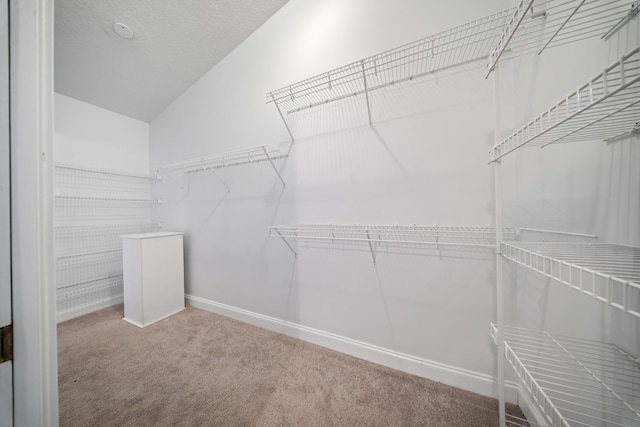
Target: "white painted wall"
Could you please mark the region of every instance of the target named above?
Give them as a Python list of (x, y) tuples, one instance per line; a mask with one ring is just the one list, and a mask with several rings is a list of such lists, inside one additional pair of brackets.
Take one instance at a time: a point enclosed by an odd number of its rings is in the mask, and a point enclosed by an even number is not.
[[(492, 252), (410, 250), (404, 254), (380, 252), (374, 267), (367, 246), (337, 246), (299, 245), (297, 260), (280, 240), (267, 237), (269, 225), (303, 223), (422, 224), (486, 226), (494, 222), (493, 175), (486, 163), (494, 132), (492, 79), (485, 80), (482, 62), (374, 93), (371, 97), (373, 128), (367, 126), (364, 99), (358, 98), (317, 108), (288, 118), (296, 140), (288, 159), (276, 162), (288, 186), (284, 189), (267, 163), (220, 169), (218, 173), (232, 189), (230, 193), (210, 174), (174, 175), (155, 184), (154, 195), (165, 199), (154, 215), (169, 230), (185, 231), (186, 291), (200, 304), (262, 325), (282, 322), (282, 330), (293, 335), (291, 324), (402, 354), (424, 362), (490, 378), (496, 376), (495, 348), (488, 336), (488, 323), (496, 318), (495, 270)], [(379, 52), (505, 9), (509, 1), (437, 1), (293, 0), (150, 123), (150, 169), (184, 159), (265, 144), (288, 149), (288, 136), (273, 105), (265, 105), (266, 92)], [(589, 144), (578, 154), (569, 147), (561, 147), (548, 163), (528, 151), (505, 166), (506, 225), (555, 228), (598, 233), (617, 221), (606, 212), (590, 217), (586, 211), (598, 210), (600, 180), (591, 173), (610, 174), (612, 166), (603, 162), (602, 145)], [(542, 57), (537, 63), (514, 61), (503, 74), (504, 130), (512, 130), (597, 72), (610, 60), (608, 51), (596, 40), (581, 44), (578, 56), (570, 46)], [(525, 288), (509, 285), (507, 322), (513, 324), (532, 306)], [(546, 307), (535, 306), (531, 315), (547, 326), (559, 326)], [(560, 313), (565, 307), (588, 307), (591, 302), (575, 301), (575, 295), (561, 295)], [(488, 394), (495, 392), (444, 376), (438, 379)], [(559, 213), (550, 212), (548, 199), (567, 207)], [(590, 321), (603, 333), (610, 325), (600, 326), (601, 318)], [(528, 211), (530, 198), (537, 210)], [(577, 336), (580, 327), (568, 327)], [(571, 53), (572, 63), (564, 60)]]
[(55, 117), (54, 129), (55, 161), (98, 168), (137, 173), (147, 173), (149, 169), (148, 123), (106, 110), (70, 97), (54, 93)]

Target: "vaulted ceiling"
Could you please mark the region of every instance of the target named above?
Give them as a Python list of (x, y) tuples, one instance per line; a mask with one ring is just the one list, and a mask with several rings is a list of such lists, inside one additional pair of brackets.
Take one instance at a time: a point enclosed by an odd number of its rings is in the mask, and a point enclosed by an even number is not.
[[(55, 0), (55, 92), (146, 122), (150, 121), (210, 69), (214, 66), (284, 5), (287, 0)], [(114, 23), (123, 23), (133, 31), (133, 39), (121, 38), (114, 30)]]

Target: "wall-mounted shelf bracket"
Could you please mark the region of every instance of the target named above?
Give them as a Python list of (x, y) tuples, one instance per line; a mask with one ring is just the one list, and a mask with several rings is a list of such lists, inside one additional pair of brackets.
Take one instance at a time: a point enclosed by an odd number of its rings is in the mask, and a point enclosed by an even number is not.
[[(188, 191), (173, 177), (169, 171), (167, 171), (167, 175), (172, 182), (181, 189), (186, 192)], [(161, 175), (158, 174), (158, 180), (161, 180)]]
[(294, 255), (294, 257), (298, 258), (297, 257), (297, 253), (289, 243), (279, 230), (275, 229), (275, 231), (282, 240), (291, 251)]
[(295, 143), (294, 142), (294, 137), (284, 116), (278, 103), (275, 98), (273, 94), (270, 94), (273, 102), (282, 120), (289, 135), (291, 139), (291, 144)]
[(608, 31), (602, 36), (602, 39), (606, 40), (620, 28), (629, 20), (637, 15), (640, 9), (640, 0), (636, 0), (632, 5), (628, 13), (623, 17)]
[(367, 229), (366, 231), (367, 239), (370, 250), (371, 253), (374, 266), (376, 265), (376, 259), (375, 254), (372, 243), (369, 231)]
[(263, 151), (265, 155), (282, 184), (284, 189), (286, 185), (280, 173), (274, 163), (268, 151), (267, 150), (266, 146), (262, 146)]
[(227, 192), (231, 192), (230, 188), (225, 182), (214, 169), (211, 165), (210, 165), (204, 160), (202, 160), (202, 164), (204, 168), (212, 173), (222, 184), (227, 190)]
[[(367, 110), (368, 118), (368, 122), (370, 127), (372, 126), (371, 111), (369, 96), (369, 92), (368, 87), (366, 75), (365, 61), (363, 60), (361, 61), (362, 69), (362, 76), (364, 88), (364, 94), (365, 92)], [(374, 263), (375, 265), (375, 261), (374, 259)]]
[(488, 78), (494, 69), (497, 63), (505, 51), (511, 40), (532, 6), (535, 0), (522, 0), (516, 8), (511, 18), (506, 25), (502, 34), (498, 40), (496, 47), (489, 56), (487, 68), (487, 73), (485, 78)]

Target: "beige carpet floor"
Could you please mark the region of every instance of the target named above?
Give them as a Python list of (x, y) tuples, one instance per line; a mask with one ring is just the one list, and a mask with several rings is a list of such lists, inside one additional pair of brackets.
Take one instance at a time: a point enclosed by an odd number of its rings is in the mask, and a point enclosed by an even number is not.
[[(185, 311), (142, 329), (121, 320), (124, 308), (120, 305), (60, 324), (58, 328), (60, 426), (465, 426), (497, 426), (498, 405), (495, 400), (400, 372), (218, 315), (188, 307)], [(511, 406), (507, 411), (521, 415), (519, 408)]]

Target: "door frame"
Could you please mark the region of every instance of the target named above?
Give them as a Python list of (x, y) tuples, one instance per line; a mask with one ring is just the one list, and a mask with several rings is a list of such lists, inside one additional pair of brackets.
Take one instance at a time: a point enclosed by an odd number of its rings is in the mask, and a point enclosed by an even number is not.
[[(9, 97), (9, 0), (2, 0), (0, 15), (0, 26), (1, 30), (0, 39), (0, 175), (0, 184), (2, 188), (0, 192), (0, 310), (0, 327), (4, 331), (9, 331), (12, 323), (11, 296), (11, 248), (10, 244), (11, 232), (10, 203), (10, 135), (9, 126), (10, 122)], [(0, 427), (13, 427), (13, 369), (11, 357), (0, 364)], [(8, 343), (2, 335), (2, 347)], [(3, 351), (7, 356), (12, 356), (7, 352)], [(5, 354), (3, 354), (0, 360), (4, 359)]]
[(57, 346), (56, 341), (54, 265), (53, 250), (53, 161), (52, 150), (53, 128), (53, 46), (54, 2), (47, 0), (9, 0), (10, 45), (11, 147), (12, 286), (14, 351), (13, 364), (14, 408), (14, 425), (58, 426)]

